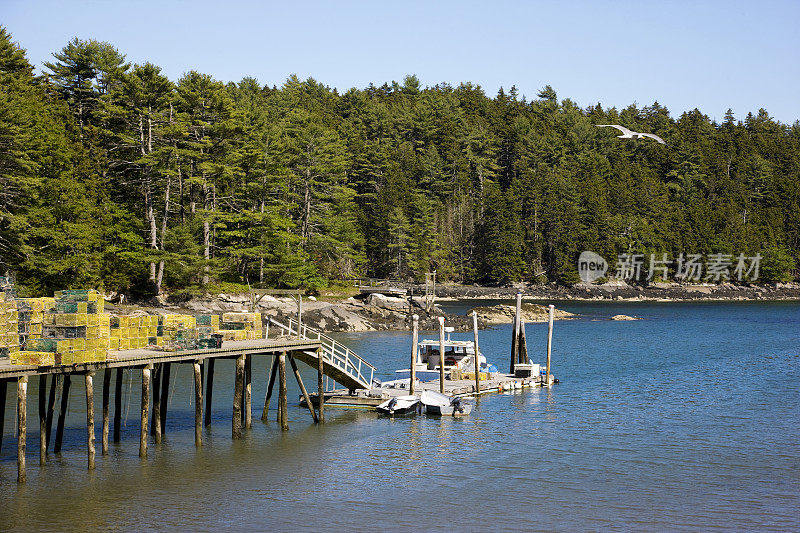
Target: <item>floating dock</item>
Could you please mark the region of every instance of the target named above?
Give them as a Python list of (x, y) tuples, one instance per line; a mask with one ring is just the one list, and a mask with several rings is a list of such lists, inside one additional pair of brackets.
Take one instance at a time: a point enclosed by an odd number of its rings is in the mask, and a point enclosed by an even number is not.
[[(494, 378), (480, 381), (480, 391), (476, 394), (475, 380), (445, 380), (445, 394), (456, 397), (467, 397), (527, 388), (542, 386), (545, 380), (542, 376), (526, 378), (518, 378), (509, 374), (499, 374)], [(405, 395), (409, 394), (409, 388), (384, 387), (376, 386), (369, 390), (350, 391), (343, 389), (324, 392), (324, 404), (331, 407), (371, 409), (379, 405), (392, 397)], [(424, 390), (440, 391), (439, 380), (424, 382), (418, 382), (415, 386), (415, 396)], [(318, 401), (318, 393), (309, 394), (312, 404), (317, 405)], [(301, 396), (300, 405), (305, 406), (305, 399)]]

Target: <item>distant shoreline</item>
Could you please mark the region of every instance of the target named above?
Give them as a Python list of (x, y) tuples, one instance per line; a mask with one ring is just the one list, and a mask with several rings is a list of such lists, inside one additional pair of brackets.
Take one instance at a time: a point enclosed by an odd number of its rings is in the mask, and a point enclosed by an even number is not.
[(577, 284), (573, 286), (553, 285), (516, 285), (508, 287), (493, 287), (443, 284), (437, 287), (437, 299), (441, 301), (475, 300), (484, 299), (513, 299), (520, 290), (525, 300), (612, 302), (689, 302), (696, 301), (719, 302), (748, 301), (800, 301), (800, 284), (781, 284), (774, 286), (742, 286), (730, 284), (710, 285), (653, 285), (645, 287), (622, 284), (589, 285), (585, 284)]

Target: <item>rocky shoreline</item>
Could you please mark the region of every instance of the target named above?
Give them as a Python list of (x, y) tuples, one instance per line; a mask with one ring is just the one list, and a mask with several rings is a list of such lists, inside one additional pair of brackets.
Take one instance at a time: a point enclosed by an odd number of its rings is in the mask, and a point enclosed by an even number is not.
[(686, 285), (674, 283), (653, 283), (645, 286), (639, 285), (629, 285), (623, 282), (610, 282), (600, 285), (580, 283), (570, 286), (553, 284), (539, 285), (516, 284), (512, 286), (501, 287), (472, 286), (443, 284), (437, 286), (437, 297), (451, 299), (513, 299), (518, 291), (522, 291), (526, 300), (596, 300), (671, 301), (693, 301), (698, 300), (721, 301), (741, 301), (748, 300), (767, 301), (800, 300), (800, 283), (792, 283), (769, 285), (704, 284)]
[[(513, 299), (519, 290), (524, 293), (523, 316), (527, 322), (546, 321), (547, 308), (530, 302), (530, 300), (559, 301), (587, 301), (632, 302), (647, 301), (676, 302), (703, 301), (800, 301), (800, 284), (788, 284), (772, 286), (698, 285), (654, 284), (644, 287), (613, 282), (600, 285), (577, 284), (571, 287), (555, 285), (517, 285), (506, 287), (493, 287), (444, 284), (436, 286), (438, 301), (497, 299)], [(303, 322), (315, 329), (327, 332), (349, 332), (411, 329), (411, 314), (418, 314), (421, 330), (438, 330), (438, 316), (445, 316), (447, 325), (459, 331), (471, 331), (473, 324), (469, 311), (466, 315), (446, 314), (438, 305), (430, 312), (426, 312), (420, 295), (425, 291), (420, 285), (394, 285), (413, 291), (414, 298), (403, 298), (374, 294), (343, 298), (332, 294), (318, 299), (311, 297), (303, 300)], [(119, 312), (144, 311), (151, 314), (162, 314), (180, 312), (199, 314), (249, 310), (249, 296), (242, 294), (221, 294), (213, 297), (198, 298), (183, 302), (170, 302), (169, 298), (161, 298), (133, 306), (116, 306)], [(296, 317), (297, 303), (290, 298), (279, 298), (267, 296), (259, 304), (259, 310), (263, 315), (285, 323)], [(514, 306), (499, 304), (491, 306), (476, 306), (481, 329), (513, 320)], [(556, 310), (556, 320), (569, 319), (577, 317), (561, 310)], [(625, 320), (633, 318), (618, 314), (614, 320)]]

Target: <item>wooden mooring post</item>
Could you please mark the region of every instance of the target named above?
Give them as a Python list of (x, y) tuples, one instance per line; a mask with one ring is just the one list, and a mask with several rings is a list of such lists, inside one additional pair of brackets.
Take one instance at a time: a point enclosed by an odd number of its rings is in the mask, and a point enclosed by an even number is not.
[(419, 317), (416, 313), (412, 317), (412, 343), (411, 358), (410, 375), (409, 394), (413, 395), (414, 393), (416, 377), (416, 365), (418, 357), (418, 339)]
[(88, 469), (92, 471), (95, 467), (95, 436), (94, 413), (93, 377), (94, 371), (89, 371), (85, 373), (85, 388), (86, 402), (87, 424), (87, 441), (88, 463)]
[(62, 376), (53, 375), (50, 385), (50, 388), (47, 407), (46, 422), (46, 434), (45, 451), (48, 451), (50, 442), (53, 416), (56, 398), (56, 393), (61, 394), (61, 386)]
[(242, 406), (243, 388), (245, 364), (245, 356), (241, 355), (236, 359), (235, 370), (233, 407), (232, 414), (232, 439), (240, 439), (242, 435)]
[(103, 380), (102, 401), (102, 425), (101, 448), (101, 453), (103, 456), (108, 455), (109, 447), (109, 419), (110, 411), (109, 407), (110, 401), (110, 386), (112, 370), (108, 368), (104, 370)]
[(40, 436), (39, 440), (40, 448), (40, 465), (43, 466), (46, 464), (47, 450), (47, 417), (46, 413), (47, 409), (47, 375), (43, 374), (39, 376), (38, 405), (38, 409), (40, 428)]
[(2, 450), (3, 435), (4, 431), (5, 412), (7, 391), (7, 380), (0, 380), (0, 450)]
[(60, 453), (62, 445), (64, 428), (69, 398), (69, 393), (71, 385), (71, 374), (64, 374), (61, 386), (61, 396), (59, 416), (58, 418), (54, 446), (54, 453)]
[(473, 310), (472, 314), (473, 320), (474, 342), (474, 361), (475, 383), (475, 392), (476, 396), (480, 394), (480, 353), (479, 349), (478, 326), (478, 319), (477, 312)]
[(267, 390), (265, 397), (264, 406), (262, 412), (261, 420), (264, 422), (268, 422), (268, 414), (275, 381), (278, 367), (278, 363), (275, 357), (273, 357), (272, 360), (268, 383)]
[(202, 408), (202, 386), (203, 388), (202, 381), (200, 361), (196, 360), (193, 363), (195, 402), (195, 443), (196, 447), (202, 447), (202, 429), (203, 425)]
[(554, 305), (549, 305), (548, 320), (548, 335), (547, 348), (546, 371), (546, 379), (545, 384), (550, 387), (550, 370), (551, 360), (552, 338), (553, 331), (554, 311)]
[(286, 352), (281, 352), (278, 358), (279, 386), (279, 409), (278, 416), (281, 427), (281, 429), (285, 431), (289, 429), (288, 420), (288, 400), (287, 393), (286, 370)]
[(245, 358), (244, 387), (243, 386), (244, 400), (244, 408), (243, 412), (244, 420), (244, 429), (252, 429), (252, 356), (248, 354)]
[(161, 364), (154, 364), (152, 374), (152, 403), (153, 401), (151, 417), (151, 433), (154, 437), (155, 444), (160, 444), (162, 436), (161, 419), (161, 377), (163, 369)]
[(123, 394), (122, 396), (123, 376), (123, 368), (117, 368), (115, 378), (115, 388), (114, 399), (115, 403), (114, 410), (114, 426), (113, 439), (115, 443), (120, 441), (121, 431), (121, 417)]
[(27, 392), (28, 376), (20, 376), (17, 382), (17, 404), (18, 440), (17, 447), (18, 483), (22, 483), (26, 482), (26, 464), (25, 460), (26, 446), (26, 429)]
[(162, 378), (160, 390), (161, 394), (160, 403), (160, 427), (162, 436), (166, 434), (166, 428), (170, 383), (170, 377), (171, 363), (162, 363)]
[(206, 380), (205, 409), (204, 426), (211, 426), (212, 401), (215, 358), (210, 358), (205, 360), (208, 365)]
[(445, 321), (444, 317), (438, 317), (439, 325), (439, 337), (440, 381), (440, 393), (445, 395), (445, 373), (444, 369), (445, 363), (445, 359), (444, 348), (445, 344), (444, 331), (444, 325)]
[(148, 429), (150, 393), (150, 385), (152, 365), (147, 365), (142, 369), (141, 390), (141, 406), (140, 429), (140, 435), (139, 456), (143, 458), (147, 456), (148, 434)]
[(323, 357), (324, 355), (322, 349), (317, 350), (318, 373), (317, 377), (318, 377), (317, 385), (318, 391), (318, 414), (320, 424), (325, 422), (324, 409), (325, 402), (324, 391), (325, 393), (324, 384), (324, 361)]
[(515, 366), (519, 361), (519, 355), (520, 347), (519, 343), (520, 339), (521, 317), (521, 305), (522, 293), (517, 291), (516, 298), (516, 304), (515, 315), (512, 327), (512, 338), (511, 353), (510, 368), (509, 373), (514, 374), (515, 372)]

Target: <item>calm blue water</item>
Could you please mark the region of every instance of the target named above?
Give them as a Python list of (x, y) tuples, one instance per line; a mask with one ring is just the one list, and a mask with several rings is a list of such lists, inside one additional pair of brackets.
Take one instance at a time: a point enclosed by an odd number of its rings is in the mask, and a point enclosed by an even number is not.
[[(607, 530), (800, 530), (800, 304), (564, 303), (557, 307), (582, 314), (583, 319), (555, 323), (553, 369), (562, 383), (552, 388), (483, 396), (467, 419), (383, 419), (365, 411), (327, 409), (329, 424), (315, 428), (304, 409), (290, 407), (291, 431), (283, 435), (273, 422), (262, 424), (257, 415), (266, 384), (267, 361), (254, 360), (254, 429), (240, 442), (231, 442), (232, 362), (217, 364), (214, 421), (201, 450), (194, 450), (191, 368), (179, 366), (171, 399), (167, 438), (160, 446), (151, 445), (149, 459), (138, 459), (138, 374), (132, 376), (128, 424), (121, 443), (104, 459), (98, 452), (96, 472), (85, 471), (85, 424), (82, 387), (74, 385), (64, 453), (39, 468), (35, 378), (29, 387), (28, 484), (20, 488), (13, 482), (16, 476), (13, 397), (10, 389), (0, 466), (0, 529), (237, 530), (353, 529), (358, 530)], [(380, 368), (382, 379), (409, 363), (410, 333), (340, 335), (341, 339)], [(507, 366), (510, 328), (505, 326), (481, 332), (481, 349), (502, 369)], [(544, 360), (547, 326), (532, 324), (527, 331), (530, 354)], [(635, 322), (613, 322), (605, 319), (620, 312), (645, 318)], [(316, 377), (310, 370), (304, 374), (312, 387)], [(471, 304), (450, 304), (465, 311)]]

